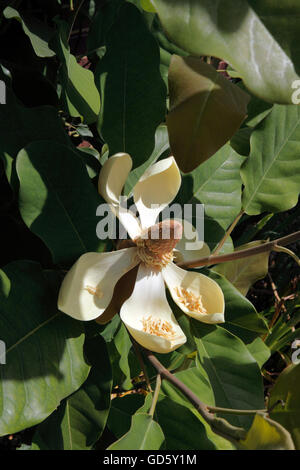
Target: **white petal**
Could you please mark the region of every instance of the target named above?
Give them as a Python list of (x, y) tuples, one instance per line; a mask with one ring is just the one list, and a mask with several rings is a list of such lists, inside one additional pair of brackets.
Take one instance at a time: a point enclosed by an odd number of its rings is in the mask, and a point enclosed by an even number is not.
[(185, 270), (180, 268), (173, 263), (169, 263), (161, 272), (172, 296), (174, 300), (184, 313), (196, 319), (206, 323), (220, 323), (224, 322), (224, 312), (225, 306), (223, 293), (217, 282), (202, 274)]
[(104, 164), (100, 172), (98, 182), (98, 190), (101, 196), (110, 204), (114, 206), (119, 206), (119, 199), (122, 193), (123, 188), (130, 171), (132, 167), (132, 160), (129, 154), (125, 153), (118, 153), (108, 158), (108, 159)]
[[(177, 322), (167, 301), (164, 282), (162, 277), (161, 272), (153, 271), (141, 264), (139, 268), (135, 285), (132, 295), (123, 305), (121, 309), (120, 314), (122, 320), (135, 340), (144, 347), (152, 351), (160, 353), (167, 353), (177, 348), (186, 342), (186, 337)], [(154, 324), (162, 322), (171, 327), (171, 333), (160, 336), (143, 331), (145, 326), (149, 322)]]
[(173, 157), (169, 157), (158, 162), (149, 167), (140, 179), (134, 188), (133, 192), (135, 204), (139, 212), (142, 228), (143, 229), (147, 228), (155, 224), (159, 213), (173, 201), (181, 185), (181, 175), (175, 160)]
[(59, 294), (58, 305), (58, 309), (76, 319), (85, 321), (92, 320), (100, 316), (104, 311), (108, 305), (112, 297), (115, 285), (122, 276), (131, 269), (138, 264), (137, 252), (136, 248), (128, 248), (109, 253), (87, 253), (81, 256), (66, 275), (61, 286)]
[(177, 244), (174, 253), (174, 258), (177, 263), (188, 261), (193, 261), (210, 255), (210, 249), (208, 245), (202, 241), (199, 241), (198, 233), (194, 226), (187, 220), (183, 220), (175, 219), (181, 221), (183, 228), (183, 232), (182, 236), (180, 240)]
[[(115, 216), (117, 216), (132, 240), (140, 236), (141, 230), (140, 224), (136, 216), (130, 211), (120, 206), (122, 190), (132, 166), (132, 160), (129, 154), (125, 153), (117, 153), (109, 158), (104, 164), (100, 172), (98, 182), (98, 191), (110, 206)], [(122, 198), (126, 202), (127, 198)]]

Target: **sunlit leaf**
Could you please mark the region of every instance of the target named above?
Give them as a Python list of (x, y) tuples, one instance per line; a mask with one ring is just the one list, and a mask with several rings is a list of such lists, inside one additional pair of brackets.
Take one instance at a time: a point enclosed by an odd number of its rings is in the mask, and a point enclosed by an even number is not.
[(275, 105), (270, 113), (259, 125), (251, 135), (251, 151), (249, 157), (244, 163), (241, 169), (241, 175), (245, 187), (242, 200), (243, 208), (248, 215), (255, 215), (266, 211), (271, 212), (278, 212), (288, 210), (297, 204), (300, 187), (300, 161), (299, 157), (300, 145), (300, 110), (297, 105), (287, 106)]
[(242, 440), (237, 444), (239, 449), (244, 450), (295, 450), (294, 444), (288, 431), (279, 424), (272, 420), (257, 413), (255, 416), (254, 420), (245, 440)]
[[(269, 252), (265, 252), (250, 257), (238, 259), (233, 261), (222, 263), (213, 268), (214, 270), (228, 279), (236, 288), (240, 292), (245, 296), (250, 288), (256, 281), (265, 277), (268, 272), (268, 268)], [(258, 241), (253, 241), (238, 247), (234, 251), (239, 251), (261, 245), (265, 243), (263, 240)]]
[(117, 441), (108, 447), (108, 450), (159, 450), (164, 441), (164, 435), (159, 425), (149, 414), (141, 413), (136, 413), (132, 418), (131, 428), (126, 434)]
[[(264, 401), (262, 381), (258, 365), (242, 341), (224, 329), (219, 327), (208, 325), (192, 320), (192, 329), (199, 356), (199, 362), (198, 366), (203, 374), (205, 374), (211, 385), (214, 394), (216, 405), (221, 407), (237, 409), (264, 409)], [(223, 415), (232, 424), (238, 426), (249, 426), (252, 419), (247, 416), (235, 415)]]
[(12, 19), (13, 18), (19, 21), (22, 25), (24, 32), (29, 38), (31, 42), (33, 48), (36, 54), (40, 57), (51, 57), (55, 55), (55, 52), (49, 47), (49, 43), (50, 39), (54, 32), (48, 27), (47, 23), (44, 23), (36, 18), (31, 14), (29, 14), (24, 11), (19, 11), (12, 7), (6, 7), (2, 14), (8, 19)]
[(53, 41), (52, 46), (55, 50), (57, 55), (61, 61), (61, 65), (59, 73), (62, 87), (62, 93), (61, 97), (66, 111), (73, 117), (82, 117), (85, 123), (89, 124), (96, 121), (100, 110), (100, 97), (94, 81), (94, 75), (92, 71), (84, 68), (77, 63), (75, 56), (71, 54), (68, 46), (67, 29), (66, 23), (58, 21), (59, 29), (58, 33)]
[[(234, 68), (242, 78), (247, 88), (256, 95), (267, 101), (285, 104), (290, 104), (292, 100), (292, 83), (299, 78), (296, 73), (291, 60), (253, 9), (250, 0), (226, 0), (221, 2), (217, 0), (151, 0), (169, 37), (179, 46), (194, 56), (212, 56), (222, 58)], [(268, 16), (270, 17), (275, 11), (268, 2)]]
[(41, 422), (54, 411), (62, 400), (77, 390), (86, 379), (90, 369), (84, 359), (83, 352), (84, 333), (83, 325), (58, 312), (56, 305), (60, 278), (55, 272), (51, 282), (43, 272), (39, 264), (28, 261), (18, 261), (9, 264), (1, 271), (0, 314), (1, 339), (6, 343), (6, 364), (1, 366), (0, 397), (1, 418), (0, 423), (0, 435), (4, 435), (17, 432)]
[(111, 373), (109, 359), (104, 341), (100, 336), (88, 340), (88, 358), (92, 366), (88, 377), (80, 389), (62, 402), (57, 410), (48, 418), (42, 423), (38, 427), (33, 439), (33, 449), (44, 450), (90, 450), (102, 433), (105, 426), (109, 410), (111, 389)]
[(50, 250), (56, 263), (72, 263), (82, 254), (88, 251), (97, 251), (101, 246), (101, 242), (96, 235), (96, 227), (97, 223), (96, 208), (100, 202), (100, 198), (90, 180), (83, 162), (75, 151), (65, 146), (53, 142), (36, 141), (19, 152), (17, 160), (17, 171), (20, 182), (20, 192), (19, 199), (21, 215), (29, 228), (35, 233), (42, 238)]

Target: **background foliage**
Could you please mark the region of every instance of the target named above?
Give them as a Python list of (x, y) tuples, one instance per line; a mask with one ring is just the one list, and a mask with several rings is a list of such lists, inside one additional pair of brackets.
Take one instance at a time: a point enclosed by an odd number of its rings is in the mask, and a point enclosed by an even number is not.
[[(252, 413), (217, 413), (231, 424), (246, 429), (244, 438), (234, 442), (216, 434), (183, 394), (169, 382), (163, 381), (154, 413), (150, 413), (152, 395), (127, 331), (117, 315), (107, 326), (78, 322), (57, 311), (57, 293), (64, 274), (83, 252), (112, 250), (112, 243), (96, 238), (96, 207), (103, 201), (97, 192), (97, 179), (101, 166), (110, 154), (122, 151), (130, 153), (135, 164), (124, 189), (127, 195), (149, 164), (172, 153), (182, 171), (183, 181), (176, 203), (205, 203), (205, 240), (213, 251), (233, 222), (238, 222), (219, 251), (226, 254), (282, 237), (299, 229), (300, 145), (299, 107), (292, 103), (293, 83), (299, 79), (300, 49), (300, 4), (290, 1), (220, 0), (17, 0), (0, 2), (0, 78), (6, 85), (5, 104), (0, 104), (0, 215), (3, 239), (0, 260), (0, 339), (6, 342), (6, 364), (0, 363), (0, 445), (4, 448), (61, 449), (300, 449), (299, 367), (291, 361), (295, 340), (300, 339), (299, 267), (287, 253), (270, 253), (220, 264), (204, 271), (221, 285), (226, 300), (225, 325), (212, 327), (189, 319), (171, 305), (189, 340), (179, 350), (157, 358), (208, 406), (252, 411)], [(153, 387), (157, 371), (145, 358), (146, 371)], [(297, 243), (289, 248), (297, 252)]]

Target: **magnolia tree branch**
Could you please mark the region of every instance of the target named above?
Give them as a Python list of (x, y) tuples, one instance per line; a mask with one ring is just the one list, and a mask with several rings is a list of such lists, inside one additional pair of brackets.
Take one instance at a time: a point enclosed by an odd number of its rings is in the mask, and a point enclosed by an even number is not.
[(275, 240), (267, 242), (261, 245), (249, 248), (244, 250), (234, 251), (234, 252), (222, 255), (215, 255), (213, 254), (208, 257), (201, 258), (197, 260), (178, 263), (178, 266), (185, 268), (194, 268), (211, 265), (243, 258), (251, 256), (270, 251), (278, 251), (278, 247), (280, 247), (294, 243), (300, 240), (300, 231), (297, 232)]
[(209, 407), (204, 403), (182, 382), (162, 365), (152, 352), (143, 348), (142, 351), (155, 369), (160, 377), (167, 380), (185, 395), (185, 396), (192, 404), (202, 417), (210, 426), (213, 432), (230, 441), (235, 443), (240, 440), (246, 438), (247, 432), (242, 428), (234, 426), (227, 422), (225, 419), (214, 416), (213, 413), (221, 411), (224, 413), (237, 414), (254, 414), (258, 411), (266, 411), (264, 410), (235, 410), (213, 407)]

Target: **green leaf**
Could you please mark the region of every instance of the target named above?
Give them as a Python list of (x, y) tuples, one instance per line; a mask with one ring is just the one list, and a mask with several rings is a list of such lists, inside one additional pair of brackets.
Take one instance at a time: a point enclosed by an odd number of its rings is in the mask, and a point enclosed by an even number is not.
[(123, 435), (129, 431), (131, 424), (131, 418), (144, 403), (145, 399), (144, 396), (135, 393), (135, 394), (126, 395), (122, 397), (117, 397), (112, 400), (109, 415), (107, 424), (111, 432), (115, 435), (117, 439), (121, 438)]
[(58, 312), (56, 304), (58, 292), (59, 280), (54, 272), (51, 281), (44, 274), (39, 264), (27, 261), (19, 261), (8, 264), (0, 273), (0, 318), (1, 338), (6, 344), (6, 364), (1, 366), (0, 397), (1, 418), (0, 423), (0, 435), (11, 434), (32, 426), (42, 421), (54, 411), (63, 399), (78, 389), (88, 376), (89, 368), (84, 359), (83, 352), (84, 333), (82, 324)]
[(3, 160), (7, 177), (10, 182), (12, 182), (12, 167), (13, 161), (19, 151), (28, 144), (36, 140), (54, 140), (59, 143), (72, 146), (63, 128), (62, 121), (59, 117), (57, 111), (54, 107), (46, 106), (37, 107), (32, 109), (26, 108), (14, 103), (5, 105), (3, 103), (0, 107), (0, 156)]
[[(192, 320), (192, 329), (199, 356), (199, 365), (200, 371), (206, 375), (211, 385), (215, 398), (216, 406), (235, 409), (262, 409), (264, 405), (263, 385), (259, 367), (257, 363), (241, 340), (222, 328), (208, 325)], [(233, 425), (245, 427), (251, 423), (251, 419), (247, 416), (235, 415), (225, 415), (226, 419)]]
[(11, 7), (6, 7), (2, 14), (8, 19), (12, 19), (13, 18), (19, 21), (22, 25), (24, 32), (29, 38), (31, 42), (33, 48), (36, 54), (40, 57), (51, 57), (55, 55), (55, 52), (50, 48), (48, 44), (52, 35), (53, 35), (54, 31), (49, 28), (47, 24), (42, 22), (36, 18), (32, 14), (28, 14), (25, 12), (21, 12)]
[(159, 450), (164, 441), (164, 435), (158, 423), (149, 415), (145, 413), (138, 413), (133, 416), (130, 430), (120, 439), (108, 447), (108, 450)]
[(290, 435), (281, 425), (262, 415), (257, 413), (255, 416), (253, 423), (247, 435), (246, 439), (238, 442), (237, 445), (240, 450), (295, 450), (295, 448)]
[(169, 450), (188, 450), (192, 449), (197, 450), (213, 450), (217, 447), (210, 440), (207, 435), (205, 427), (192, 411), (186, 407), (174, 402), (170, 398), (161, 396), (155, 408), (155, 418), (161, 427), (165, 437), (166, 447)]
[(122, 323), (114, 339), (115, 345), (120, 357), (119, 362), (119, 366), (125, 377), (124, 381), (122, 385), (125, 390), (128, 390), (132, 388), (131, 376), (131, 372), (129, 362), (129, 353), (132, 347), (132, 343), (126, 328), (123, 323)]
[[(245, 296), (250, 288), (256, 281), (265, 277), (268, 272), (268, 268), (269, 252), (266, 252), (246, 258), (243, 258), (228, 262), (222, 263), (214, 267), (214, 271), (222, 275), (232, 283), (241, 294)], [(262, 240), (257, 241), (253, 241), (238, 247), (234, 251), (239, 251), (261, 245), (266, 242)]]
[(256, 338), (253, 342), (247, 345), (247, 347), (252, 356), (255, 358), (260, 368), (262, 368), (262, 367), (269, 358), (271, 354), (270, 350), (262, 340), (261, 338)]
[[(245, 0), (194, 0), (153, 0), (153, 4), (168, 35), (176, 44), (193, 55), (200, 56), (204, 55), (222, 58), (234, 68), (242, 78), (247, 88), (254, 94), (267, 101), (285, 104), (290, 104), (292, 99), (292, 83), (299, 78), (294, 69), (293, 63), (257, 15), (251, 6), (252, 2)], [(273, 13), (274, 9), (270, 9), (268, 2), (269, 16)]]
[[(215, 405), (214, 395), (208, 380), (197, 367), (191, 367), (186, 370), (173, 374), (180, 380), (204, 402), (208, 405), (213, 406)], [(213, 432), (210, 427), (200, 416), (193, 406), (181, 392), (169, 382), (163, 380), (162, 385), (162, 392), (173, 401), (172, 408), (175, 402), (190, 409), (197, 418), (205, 427), (208, 439), (219, 449), (225, 450), (234, 448), (230, 442)]]
[(104, 340), (99, 336), (88, 340), (87, 349), (87, 356), (92, 365), (88, 378), (84, 383), (79, 390), (63, 401), (59, 407), (52, 415), (39, 425), (33, 439), (33, 449), (44, 450), (89, 450), (100, 437), (105, 426), (109, 410), (111, 389), (112, 382), (110, 364)]
[(300, 400), (299, 396), (300, 378), (300, 365), (293, 364), (288, 367), (281, 373), (276, 382), (274, 387), (271, 389), (269, 407), (272, 408), (279, 400), (283, 400), (283, 404), (279, 403), (274, 407), (270, 413), (271, 418), (278, 422), (290, 432), (296, 447), (300, 451)]
[(100, 110), (100, 98), (99, 93), (95, 84), (93, 72), (80, 66), (77, 62), (75, 57), (70, 53), (67, 38), (67, 24), (58, 20), (59, 30), (53, 42), (53, 46), (61, 63), (59, 74), (62, 87), (62, 92), (61, 96), (65, 110), (73, 117), (82, 117), (85, 123), (89, 124), (96, 121)]
[(298, 74), (300, 70), (299, 39), (300, 17), (300, 6), (298, 0), (290, 0), (287, 2), (281, 2), (279, 3), (275, 0), (251, 0), (251, 6), (259, 16), (273, 36), (292, 60)]
[(172, 152), (181, 170), (185, 172), (191, 171), (210, 157), (231, 138), (240, 126), (247, 113), (247, 104), (250, 98), (245, 92), (225, 78), (211, 66), (194, 57), (182, 57), (173, 55), (169, 70), (169, 82), (170, 108), (167, 118), (167, 124)]
[(164, 121), (166, 105), (166, 89), (159, 70), (160, 61), (159, 48), (148, 29), (140, 12), (135, 6), (129, 3), (125, 3), (121, 6), (117, 20), (111, 29), (107, 44), (107, 51), (105, 57), (99, 62), (96, 72), (96, 79), (100, 86), (103, 104), (98, 125), (99, 131), (108, 145), (110, 153), (127, 152), (132, 156), (135, 168), (144, 163), (150, 156), (153, 151), (155, 130), (160, 123)]
[(22, 217), (28, 227), (43, 240), (51, 251), (55, 263), (73, 263), (83, 252), (96, 251), (101, 247), (101, 242), (96, 235), (96, 209), (100, 201), (99, 197), (89, 178), (85, 166), (77, 153), (68, 147), (49, 141), (38, 141), (31, 144), (19, 152), (17, 159), (17, 172), (20, 182), (19, 204)]
[[(201, 203), (205, 205), (205, 214), (216, 222), (224, 229), (228, 227), (241, 210), (241, 191), (242, 183), (240, 175), (240, 167), (244, 161), (243, 157), (239, 155), (231, 148), (229, 144), (226, 144), (212, 157), (189, 174), (184, 176), (181, 191), (182, 197), (185, 203)], [(210, 241), (205, 237), (206, 242)]]
[(266, 211), (271, 212), (278, 212), (288, 210), (297, 204), (300, 185), (300, 161), (299, 157), (300, 143), (300, 110), (298, 106), (285, 106), (275, 105), (270, 113), (258, 126), (252, 134), (250, 139), (251, 149), (250, 155), (241, 168), (241, 175), (245, 187), (242, 200), (244, 211), (250, 215), (256, 215)]
[(260, 334), (266, 333), (267, 329), (265, 321), (257, 312), (251, 302), (247, 299), (227, 280), (222, 276), (211, 270), (208, 275), (219, 284), (223, 292), (225, 300), (225, 322), (224, 327), (247, 343), (252, 341)]

